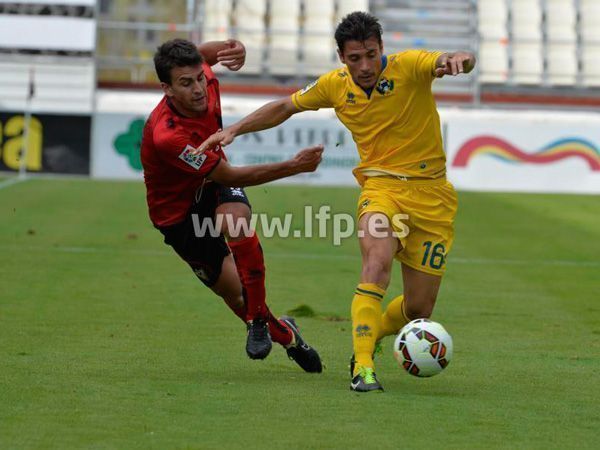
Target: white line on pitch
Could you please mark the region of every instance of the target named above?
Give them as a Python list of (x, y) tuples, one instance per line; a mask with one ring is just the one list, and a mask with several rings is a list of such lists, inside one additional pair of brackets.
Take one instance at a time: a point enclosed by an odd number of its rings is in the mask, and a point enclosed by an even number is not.
[(6, 180), (0, 182), (0, 190), (19, 183), (22, 182), (26, 181), (26, 178), (13, 177)]
[[(171, 250), (132, 249), (105, 247), (88, 247), (54, 246), (47, 247), (43, 246), (34, 246), (0, 245), (0, 250), (25, 251), (45, 251), (61, 253), (80, 254), (123, 254), (147, 256), (158, 256), (172, 254)], [(556, 259), (540, 260), (477, 258), (454, 257), (449, 256), (449, 264), (477, 265), (526, 265), (592, 267), (600, 267), (600, 261), (568, 260)], [(332, 253), (284, 252), (266, 252), (266, 258), (307, 259), (316, 260), (320, 259), (329, 260), (360, 260), (360, 255), (347, 255)]]

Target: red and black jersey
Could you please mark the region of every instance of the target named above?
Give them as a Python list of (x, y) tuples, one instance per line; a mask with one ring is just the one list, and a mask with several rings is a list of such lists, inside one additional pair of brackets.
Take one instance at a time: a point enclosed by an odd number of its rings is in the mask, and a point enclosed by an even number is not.
[(141, 160), (143, 167), (150, 218), (154, 225), (160, 227), (172, 225), (183, 221), (194, 201), (197, 192), (202, 186), (206, 178), (219, 162), (221, 158), (227, 159), (220, 147), (195, 156), (190, 153), (212, 134), (222, 127), (219, 87), (218, 81), (207, 63), (202, 63), (207, 83), (207, 111), (202, 117), (194, 118), (185, 117), (178, 113), (166, 95), (152, 112), (145, 125), (141, 147)]

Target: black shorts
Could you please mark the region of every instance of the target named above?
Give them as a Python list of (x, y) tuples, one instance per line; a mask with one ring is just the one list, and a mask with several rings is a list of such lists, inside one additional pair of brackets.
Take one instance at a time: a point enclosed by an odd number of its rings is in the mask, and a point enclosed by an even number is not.
[(214, 182), (207, 182), (187, 214), (184, 221), (171, 226), (158, 228), (164, 236), (164, 242), (172, 247), (181, 258), (189, 265), (196, 275), (206, 286), (211, 287), (216, 283), (221, 273), (223, 260), (230, 252), (223, 235), (214, 236), (206, 230), (203, 236), (196, 236), (196, 231), (204, 219), (214, 219), (216, 208), (220, 205), (226, 203), (244, 203), (250, 208), (250, 204), (243, 188), (234, 188), (226, 187)]

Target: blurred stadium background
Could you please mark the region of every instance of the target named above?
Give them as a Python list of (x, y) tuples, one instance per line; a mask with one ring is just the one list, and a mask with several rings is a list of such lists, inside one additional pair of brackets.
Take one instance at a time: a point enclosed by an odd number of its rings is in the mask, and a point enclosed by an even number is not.
[[(225, 120), (230, 123), (273, 97), (289, 94), (338, 64), (332, 33), (339, 19), (352, 10), (368, 10), (381, 18), (387, 54), (409, 48), (475, 51), (480, 61), (477, 70), (469, 76), (447, 77), (433, 83), (442, 117), (451, 177), (460, 189), (599, 192), (598, 109), (600, 105), (600, 2), (593, 0), (176, 0), (53, 0), (1, 1), (0, 6), (0, 117), (5, 129), (3, 140), (24, 134), (25, 122), (31, 123), (27, 144), (27, 172), (78, 174), (104, 178), (140, 178), (140, 167), (130, 143), (135, 144), (143, 120), (160, 96), (152, 64), (153, 51), (161, 42), (174, 37), (187, 37), (197, 42), (235, 37), (246, 43), (248, 54), (245, 68), (235, 73), (216, 67), (221, 79)], [(325, 184), (352, 184), (348, 169), (357, 158), (350, 138), (331, 112), (302, 115), (276, 132), (265, 132), (236, 145), (232, 162), (244, 164), (282, 157), (300, 145), (317, 141), (338, 144), (339, 150), (329, 153), (321, 176), (299, 177), (296, 181)], [(11, 143), (0, 158), (0, 170), (18, 171), (22, 144)], [(31, 121), (22, 119), (25, 110), (34, 114)], [(486, 153), (488, 158), (474, 157)]]

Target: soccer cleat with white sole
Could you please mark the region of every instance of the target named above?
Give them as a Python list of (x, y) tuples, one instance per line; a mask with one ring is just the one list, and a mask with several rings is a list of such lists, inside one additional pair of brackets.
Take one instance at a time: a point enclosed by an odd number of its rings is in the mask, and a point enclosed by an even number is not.
[(294, 335), (295, 344), (285, 349), (289, 358), (293, 360), (304, 370), (311, 373), (322, 373), (322, 363), (318, 352), (307, 344), (301, 336), (295, 321), (292, 317), (286, 316), (282, 316), (279, 320), (287, 325)]
[(384, 391), (383, 387), (378, 381), (375, 374), (374, 370), (372, 368), (364, 367), (359, 367), (359, 371), (352, 379), (350, 385), (350, 389), (356, 392)]

